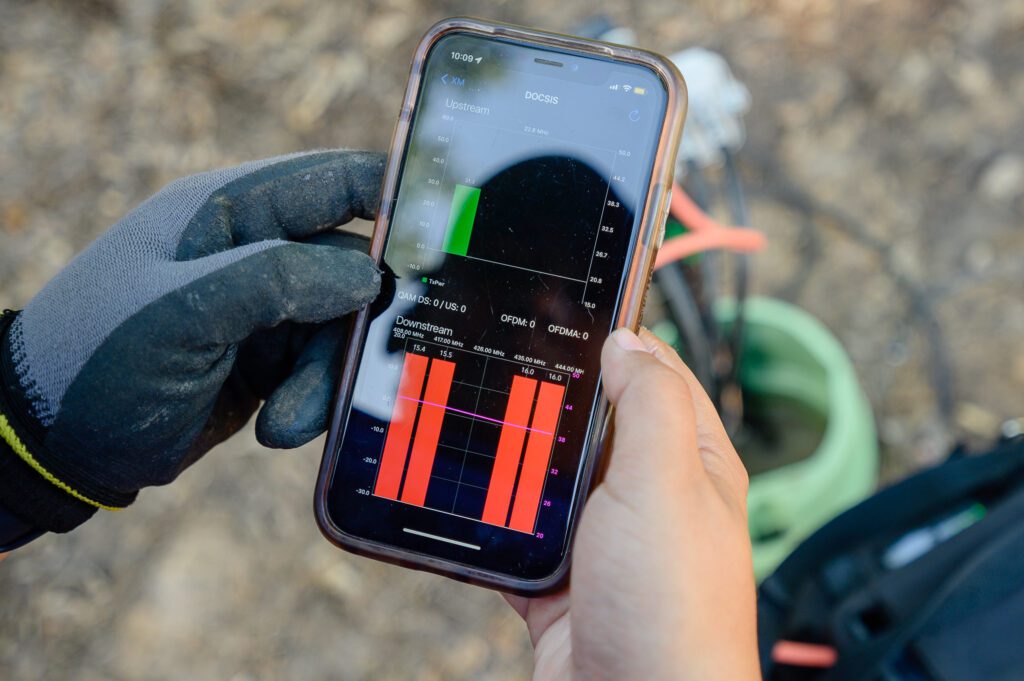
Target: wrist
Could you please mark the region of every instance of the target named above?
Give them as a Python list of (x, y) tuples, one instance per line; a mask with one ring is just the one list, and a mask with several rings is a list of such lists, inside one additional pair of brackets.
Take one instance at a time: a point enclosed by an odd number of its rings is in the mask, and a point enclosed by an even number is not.
[(15, 314), (7, 311), (0, 319), (0, 506), (26, 525), (43, 531), (68, 532), (89, 519), (99, 507), (70, 493), (68, 485), (53, 473), (42, 447), (42, 430), (22, 406), (25, 401), (22, 390), (14, 370), (9, 340), (9, 328)]

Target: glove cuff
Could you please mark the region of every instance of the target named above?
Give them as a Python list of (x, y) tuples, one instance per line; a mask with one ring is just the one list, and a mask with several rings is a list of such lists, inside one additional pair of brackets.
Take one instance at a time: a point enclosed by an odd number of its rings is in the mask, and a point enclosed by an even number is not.
[(54, 532), (68, 532), (89, 519), (101, 505), (85, 498), (46, 468), (40, 437), (31, 425), (31, 417), (18, 407), (19, 384), (11, 366), (7, 331), (16, 314), (7, 310), (0, 318), (0, 504), (21, 521), (39, 529)]

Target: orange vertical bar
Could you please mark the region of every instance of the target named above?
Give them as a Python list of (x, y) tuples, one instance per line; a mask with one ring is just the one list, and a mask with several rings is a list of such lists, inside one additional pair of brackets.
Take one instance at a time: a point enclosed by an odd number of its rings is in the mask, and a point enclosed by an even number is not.
[(391, 421), (386, 438), (374, 491), (375, 495), (393, 499), (397, 499), (418, 405), (417, 401), (421, 393), (428, 360), (425, 356), (406, 353), (402, 370), (397, 398), (393, 407)]
[(414, 439), (405, 481), (402, 491), (401, 500), (408, 503), (423, 506), (437, 448), (440, 431), (455, 367), (455, 363), (435, 358), (431, 360), (429, 375)]
[(554, 437), (560, 414), (565, 387), (553, 383), (541, 382), (537, 403), (532, 421), (524, 459), (510, 521), (508, 526), (512, 529), (532, 533), (535, 525), (542, 491), (550, 458)]
[(521, 457), (537, 381), (517, 375), (513, 379), (491, 476), (482, 517), (482, 522), (504, 526), (507, 518), (513, 488)]

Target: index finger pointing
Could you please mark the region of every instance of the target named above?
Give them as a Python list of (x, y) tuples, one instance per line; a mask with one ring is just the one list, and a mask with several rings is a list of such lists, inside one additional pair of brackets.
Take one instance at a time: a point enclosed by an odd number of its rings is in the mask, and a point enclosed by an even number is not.
[(332, 229), (355, 218), (374, 219), (378, 207), (386, 156), (380, 153), (336, 150), (298, 155), (265, 166), (230, 182), (214, 192), (198, 210), (186, 227), (179, 242), (176, 255), (179, 260), (190, 260), (238, 246), (272, 239), (295, 240)]

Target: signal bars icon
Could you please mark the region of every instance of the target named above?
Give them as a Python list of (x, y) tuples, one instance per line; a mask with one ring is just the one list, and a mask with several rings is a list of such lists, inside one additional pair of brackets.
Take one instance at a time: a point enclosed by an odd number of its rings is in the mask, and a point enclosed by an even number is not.
[(646, 88), (638, 86), (633, 86), (629, 84), (613, 84), (609, 86), (609, 90), (615, 91), (622, 90), (627, 93), (632, 92), (638, 95), (644, 95), (646, 92)]

